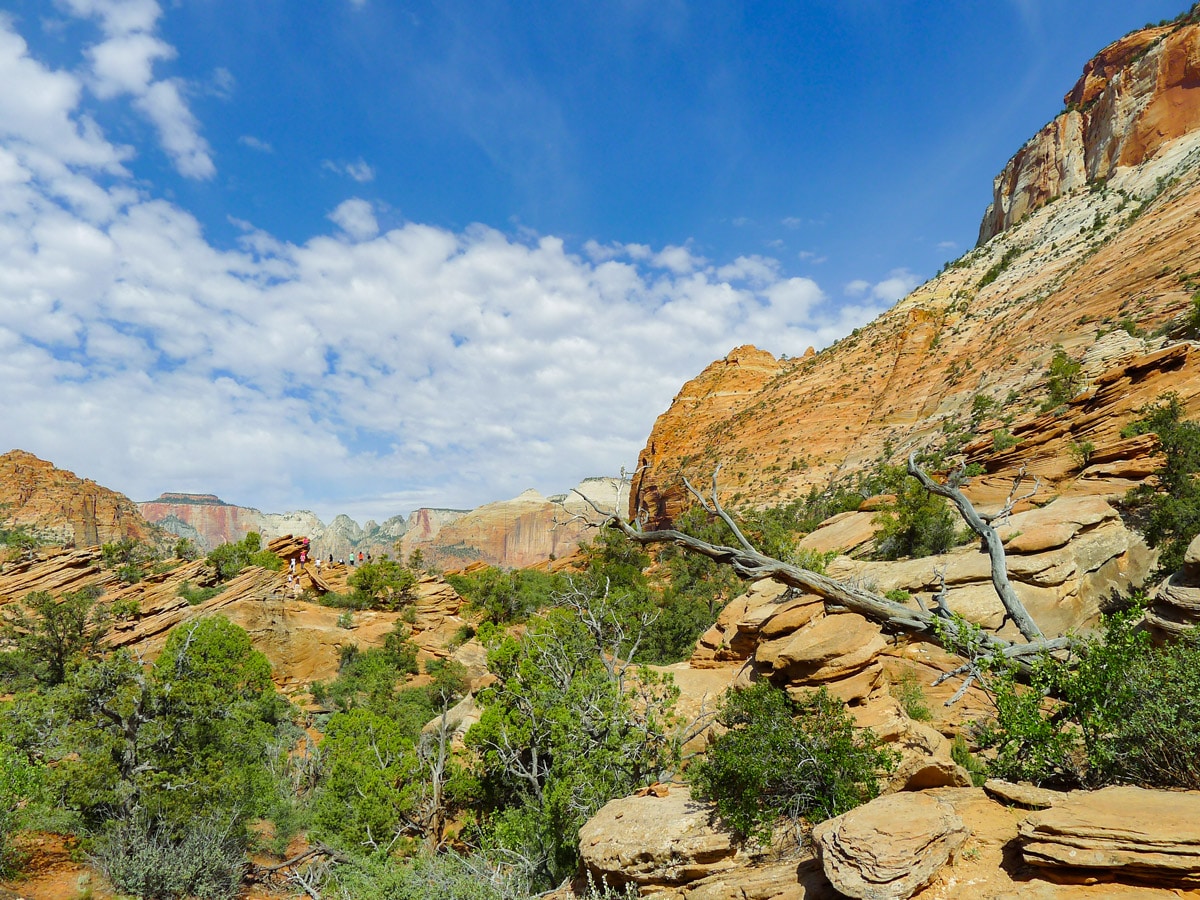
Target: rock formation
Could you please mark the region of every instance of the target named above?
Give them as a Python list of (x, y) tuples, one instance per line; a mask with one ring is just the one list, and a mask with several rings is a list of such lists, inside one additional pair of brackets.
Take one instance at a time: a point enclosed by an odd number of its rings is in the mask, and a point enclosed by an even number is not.
[(0, 521), (9, 526), (26, 525), (48, 543), (68, 544), (79, 547), (91, 547), (126, 538), (148, 541), (156, 539), (159, 535), (139, 513), (136, 505), (123, 495), (62, 469), (27, 452), (14, 450), (0, 456)]
[[(1140, 406), (1171, 390), (1178, 392), (1190, 416), (1200, 414), (1196, 345), (1183, 339), (1181, 319), (1200, 283), (1200, 96), (1194, 74), (1200, 55), (1200, 26), (1190, 25), (1132, 35), (1091, 62), (1082, 95), (1089, 112), (1073, 112), (1081, 137), (1067, 141), (1067, 120), (1054, 125), (1045, 141), (1014, 159), (1002, 181), (1023, 184), (1044, 180), (1035, 158), (1054, 159), (1054, 167), (1086, 174), (1058, 188), (1054, 203), (1022, 188), (1003, 189), (1009, 213), (1004, 228), (866, 326), (814, 356), (788, 360), (751, 347), (739, 347), (688, 383), (658, 419), (640, 455), (630, 509), (647, 511), (653, 523), (664, 524), (688, 504), (680, 473), (705, 484), (719, 463), (725, 497), (731, 505), (776, 505), (941, 440), (949, 431), (976, 437), (967, 446), (968, 458), (988, 469), (977, 490), (997, 492), (1023, 464), (1043, 480), (1043, 497), (1079, 491), (1114, 498), (1153, 468), (1153, 442), (1123, 441), (1118, 432)], [(1042, 412), (1048, 364), (1057, 345), (1086, 365), (1083, 390), (1065, 406)], [(1072, 447), (1090, 445), (1094, 452), (1081, 464), (1073, 460)], [(976, 396), (996, 407), (971, 421)], [(1019, 440), (1006, 449), (992, 434), (1008, 431)]]
[(523, 568), (570, 555), (589, 534), (584, 522), (576, 517), (589, 510), (582, 497), (586, 497), (605, 509), (619, 510), (627, 503), (627, 488), (614, 478), (589, 478), (567, 494), (547, 498), (534, 490), (528, 490), (511, 500), (488, 504), (469, 511), (441, 510), (418, 510), (409, 517), (409, 526), (401, 543), (405, 559), (419, 548), (425, 560), (446, 570), (458, 570), (478, 562), (509, 568)]
[(1161, 634), (1173, 637), (1200, 624), (1200, 536), (1190, 543), (1185, 553), (1184, 564), (1181, 569), (1169, 576), (1156, 590), (1146, 614), (1148, 623)]
[(308, 510), (273, 515), (229, 504), (210, 494), (165, 493), (156, 500), (137, 504), (145, 517), (170, 533), (191, 539), (205, 552), (222, 543), (239, 541), (252, 530), (270, 539), (286, 534), (308, 535), (314, 555), (346, 559), (353, 553), (396, 554), (397, 543), (405, 560), (419, 548), (427, 564), (454, 571), (476, 562), (514, 568), (531, 566), (574, 553), (587, 529), (572, 517), (586, 509), (580, 494), (610, 509), (623, 508), (628, 496), (616, 478), (588, 478), (569, 493), (548, 498), (531, 489), (511, 500), (490, 503), (473, 510), (424, 508), (413, 511), (406, 519), (396, 516), (378, 524), (371, 520), (361, 527), (348, 516), (339, 515), (327, 526)]

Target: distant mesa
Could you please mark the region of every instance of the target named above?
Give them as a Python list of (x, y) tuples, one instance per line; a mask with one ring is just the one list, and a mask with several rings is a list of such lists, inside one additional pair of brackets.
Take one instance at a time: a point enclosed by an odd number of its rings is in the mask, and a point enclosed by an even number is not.
[(203, 505), (229, 505), (213, 494), (206, 494), (171, 492), (163, 492), (156, 501), (162, 503), (181, 503)]

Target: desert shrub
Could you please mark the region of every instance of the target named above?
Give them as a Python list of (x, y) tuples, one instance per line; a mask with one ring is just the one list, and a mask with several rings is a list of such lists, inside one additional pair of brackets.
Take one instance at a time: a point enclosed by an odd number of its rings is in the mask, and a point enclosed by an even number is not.
[(1082, 364), (1068, 355), (1062, 346), (1056, 345), (1051, 361), (1046, 371), (1048, 395), (1041, 408), (1043, 412), (1054, 409), (1066, 403), (1077, 393), (1082, 383)]
[(1139, 624), (1141, 610), (1139, 606), (1104, 618), (1103, 634), (1080, 641), (1070, 662), (1047, 657), (1037, 665), (1028, 687), (1018, 685), (1012, 671), (998, 671), (989, 680), (996, 716), (981, 732), (981, 745), (993, 751), (989, 771), (998, 777), (1072, 787), (1125, 783), (1167, 788), (1200, 789), (1200, 709), (1195, 700), (1200, 693), (1200, 636), (1193, 630), (1171, 644), (1156, 648)]
[(969, 774), (974, 786), (979, 787), (987, 781), (987, 764), (971, 751), (966, 740), (960, 735), (955, 735), (951, 743), (950, 752), (951, 760), (963, 767)]
[(221, 588), (217, 586), (202, 587), (193, 585), (191, 581), (185, 580), (176, 593), (191, 605), (197, 605), (206, 601), (217, 595), (221, 592)]
[(262, 536), (255, 532), (248, 532), (242, 541), (223, 544), (213, 549), (207, 556), (208, 561), (216, 569), (218, 581), (227, 581), (234, 577), (247, 567), (252, 565), (271, 570), (277, 571), (282, 568), (284, 562), (268, 550), (262, 549)]
[(563, 576), (534, 570), (504, 570), (490, 566), (475, 572), (449, 575), (446, 580), (473, 607), (484, 612), (487, 620), (499, 624), (524, 621), (532, 614), (549, 603), (552, 593), (563, 588)]
[(418, 580), (414, 572), (392, 559), (385, 558), (359, 565), (348, 579), (348, 583), (352, 590), (351, 598), (359, 608), (395, 610), (412, 603), (416, 598), (415, 589)]
[(719, 819), (740, 837), (767, 842), (778, 819), (813, 823), (840, 814), (878, 795), (878, 776), (895, 766), (895, 758), (870, 731), (857, 731), (843, 704), (821, 689), (798, 701), (764, 680), (746, 690), (727, 694), (718, 720), (728, 729), (708, 746), (707, 757), (689, 770), (689, 777), (701, 793), (714, 801)]
[(892, 685), (890, 692), (894, 698), (899, 701), (906, 714), (910, 719), (921, 722), (930, 721), (933, 717), (924, 690), (913, 670), (905, 670), (898, 682)]
[(231, 822), (217, 817), (204, 818), (188, 824), (180, 834), (159, 827), (142, 816), (114, 823), (97, 843), (96, 864), (119, 890), (145, 900), (172, 900), (176, 898), (195, 897), (204, 900), (223, 900), (237, 896), (246, 866), (243, 841)]
[(101, 548), (101, 563), (103, 567), (115, 570), (120, 582), (131, 584), (140, 581), (143, 567), (148, 564), (154, 562), (158, 559), (157, 551), (152, 547), (133, 538), (125, 538), (118, 541), (103, 544)]
[(484, 708), (480, 721), (467, 732), (466, 742), (479, 758), (481, 835), (483, 846), (527, 862), (530, 884), (547, 890), (575, 873), (578, 865), (578, 828), (606, 802), (661, 778), (678, 763), (678, 747), (674, 735), (673, 708), (678, 691), (669, 679), (645, 668), (634, 673), (624, 663), (637, 639), (619, 606), (625, 600), (581, 578), (572, 605), (563, 605), (534, 620), (522, 638), (497, 634), (489, 651), (488, 666), (498, 679), (477, 697)]
[(1023, 248), (1015, 246), (1009, 248), (996, 263), (991, 266), (980, 279), (977, 285), (978, 288), (982, 288), (994, 282), (1012, 263), (1017, 258), (1022, 254)]
[(1130, 491), (1125, 498), (1125, 506), (1134, 525), (1142, 532), (1150, 546), (1159, 549), (1159, 572), (1164, 575), (1170, 574), (1180, 567), (1188, 544), (1200, 531), (1200, 486), (1195, 477), (1200, 470), (1200, 423), (1183, 419), (1184, 407), (1178, 395), (1172, 392), (1139, 410), (1140, 417), (1121, 430), (1123, 436), (1151, 433), (1157, 434), (1165, 461), (1155, 472), (1155, 482), (1142, 484)]
[(10, 873), (15, 867), (17, 858), (10, 845), (10, 836), (16, 829), (18, 811), (22, 806), (40, 795), (42, 788), (42, 773), (39, 767), (32, 764), (12, 747), (0, 742), (0, 876)]
[(943, 553), (962, 542), (964, 530), (959, 526), (959, 520), (945, 499), (929, 492), (915, 478), (907, 477), (896, 495), (896, 501), (888, 508), (877, 514), (874, 520), (880, 529), (876, 536), (876, 556), (882, 559), (898, 559), (902, 557), (921, 557)]
[(57, 598), (45, 591), (33, 592), (25, 597), (22, 609), (14, 605), (6, 608), (0, 621), (0, 634), (14, 649), (0, 654), (0, 671), (11, 686), (20, 687), (35, 681), (50, 686), (61, 684), (71, 668), (86, 658), (98, 655), (112, 619), (110, 607), (97, 603), (98, 589), (85, 588)]
[(325, 896), (347, 900), (533, 900), (510, 866), (501, 866), (479, 854), (465, 855), (451, 851), (440, 854), (421, 853), (403, 861), (379, 854), (366, 858), (356, 858), (334, 869)]

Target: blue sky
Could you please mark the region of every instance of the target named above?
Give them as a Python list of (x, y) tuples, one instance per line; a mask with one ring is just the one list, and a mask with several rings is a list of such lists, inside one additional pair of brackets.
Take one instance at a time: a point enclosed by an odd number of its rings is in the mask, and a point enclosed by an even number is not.
[(633, 463), (654, 420), (688, 378), (741, 342), (792, 355), (826, 344), (866, 321), (973, 244), (994, 176), (1022, 142), (1057, 112), (1086, 59), (1128, 30), (1182, 12), (1182, 2), (994, 2), (639, 2), (551, 3), (216, 0), (9, 0), (0, 23), (0, 299), (0, 372), (8, 388), (0, 444), (26, 449), (140, 500), (167, 490), (200, 490), (270, 511), (299, 508), (380, 519), (424, 505), (472, 507), (535, 487), (547, 494)]

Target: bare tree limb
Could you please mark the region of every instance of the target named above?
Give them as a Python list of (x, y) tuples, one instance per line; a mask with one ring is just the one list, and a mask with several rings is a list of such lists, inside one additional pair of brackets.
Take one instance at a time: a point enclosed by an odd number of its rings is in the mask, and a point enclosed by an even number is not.
[[(908, 458), (907, 471), (914, 477), (930, 492), (948, 499), (955, 505), (965, 522), (982, 540), (991, 562), (991, 580), (998, 596), (1008, 615), (1027, 641), (1043, 641), (1045, 636), (1025, 608), (1008, 578), (1005, 553), (1001, 539), (989, 521), (980, 515), (952, 479), (950, 484), (943, 485), (931, 478), (917, 463), (915, 451)], [(1016, 489), (1015, 484), (1004, 509), (1011, 511)]]

